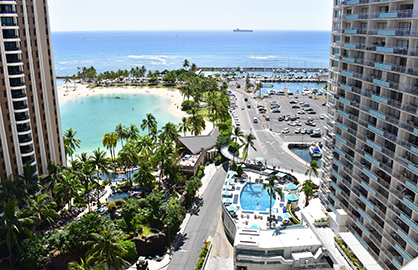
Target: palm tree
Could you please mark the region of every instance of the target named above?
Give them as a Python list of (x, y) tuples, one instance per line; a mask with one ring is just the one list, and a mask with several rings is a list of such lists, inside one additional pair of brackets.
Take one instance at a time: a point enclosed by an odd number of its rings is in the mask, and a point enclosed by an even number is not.
[(116, 133), (118, 137), (121, 142), (122, 148), (123, 146), (123, 140), (128, 138), (128, 134), (126, 129), (121, 123), (117, 125), (115, 129), (115, 133)]
[(5, 203), (3, 215), (1, 218), (0, 222), (2, 229), (4, 229), (6, 233), (6, 241), (9, 252), (9, 259), (10, 269), (13, 269), (12, 265), (13, 261), (13, 249), (15, 245), (19, 246), (19, 242), (18, 237), (19, 235), (23, 234), (27, 235), (31, 237), (32, 235), (31, 231), (25, 226), (33, 224), (32, 218), (22, 217), (22, 212), (18, 210), (17, 205), (17, 200), (12, 200)]
[(312, 160), (309, 167), (305, 173), (305, 175), (308, 175), (309, 173), (309, 179), (311, 179), (311, 174), (314, 173), (314, 174), (317, 178), (319, 173), (318, 170), (320, 169), (316, 160)]
[(131, 124), (127, 129), (127, 135), (128, 135), (127, 137), (132, 140), (137, 140), (139, 136), (140, 132), (137, 126), (133, 124)]
[(69, 207), (71, 210), (72, 205), (71, 200), (74, 198), (79, 198), (79, 194), (78, 193), (81, 189), (82, 187), (80, 183), (74, 176), (74, 174), (70, 173), (63, 173), (62, 182), (58, 183), (54, 190), (57, 203), (62, 203), (64, 204), (69, 203)]
[(21, 175), (16, 175), (17, 178), (21, 180), (27, 193), (30, 197), (34, 196), (39, 190), (40, 189), (39, 182), (39, 178), (37, 172), (36, 167), (29, 164), (31, 163), (28, 162), (24, 165), (23, 170), (23, 174)]
[(309, 205), (309, 198), (313, 195), (314, 191), (314, 190), (318, 188), (312, 181), (313, 180), (308, 179), (307, 180), (306, 179), (302, 185), (301, 190), (305, 195), (306, 198), (305, 207)]
[(47, 191), (52, 192), (54, 189), (56, 185), (60, 180), (63, 169), (62, 165), (51, 162), (48, 166), (48, 170), (49, 174), (47, 175), (41, 176), (40, 181), (43, 186), (46, 190)]
[(123, 237), (123, 233), (110, 225), (102, 225), (97, 233), (91, 233), (90, 236), (91, 240), (87, 241), (86, 245), (91, 246), (89, 251), (85, 254), (92, 257), (92, 262), (105, 263), (108, 270), (110, 270), (111, 266), (118, 268), (128, 265), (128, 262), (123, 259), (123, 257), (127, 252), (121, 244), (120, 241)]
[(160, 183), (163, 179), (164, 175), (166, 169), (175, 162), (177, 156), (177, 152), (176, 151), (172, 145), (160, 144), (157, 148), (157, 149), (154, 156), (153, 157), (153, 162), (155, 165), (160, 167), (160, 178), (159, 176)]
[(106, 153), (104, 150), (100, 150), (100, 146), (98, 149), (94, 149), (91, 156), (90, 157), (90, 163), (94, 166), (96, 170), (104, 174), (110, 179), (110, 175), (109, 170), (111, 170), (111, 164), (110, 160), (106, 157)]
[(155, 170), (154, 169), (149, 162), (145, 159), (140, 159), (142, 160), (138, 165), (138, 170), (133, 176), (133, 181), (141, 187), (142, 189), (147, 188), (151, 188), (156, 179), (154, 175), (151, 173)]
[(194, 62), (191, 66), (191, 70), (192, 72), (196, 72), (197, 71), (197, 67), (195, 63)]
[(190, 66), (190, 62), (186, 59), (185, 58), (183, 65), (183, 66), (185, 69)]
[(65, 151), (66, 155), (70, 155), (71, 157), (71, 159), (73, 159), (73, 155), (76, 149), (76, 148), (80, 148), (80, 144), (81, 142), (80, 140), (75, 138), (75, 136), (77, 133), (77, 132), (72, 130), (72, 128), (68, 129), (69, 130), (64, 131), (64, 141)]
[(165, 141), (167, 141), (167, 139), (172, 142), (174, 142), (179, 135), (179, 132), (177, 126), (171, 122), (167, 122), (162, 128), (162, 132), (159, 137), (160, 137), (160, 140)]
[(102, 141), (104, 147), (106, 147), (110, 152), (112, 160), (115, 160), (115, 149), (117, 145), (118, 140), (118, 136), (116, 132), (113, 132), (109, 133), (105, 133), (105, 134)]
[(243, 142), (242, 138), (244, 137), (244, 134), (240, 128), (241, 127), (235, 127), (232, 133), (232, 141), (235, 142), (235, 146), (236, 150), (234, 154), (233, 152), (233, 162), (236, 155), (239, 150), (240, 147), (237, 141), (239, 140), (239, 141)]
[(148, 129), (148, 135), (150, 135), (152, 129), (156, 129), (157, 127), (157, 123), (156, 119), (154, 115), (150, 113), (146, 114), (146, 119), (144, 119), (142, 120), (142, 124), (140, 126), (142, 130)]
[(128, 142), (119, 152), (119, 156), (121, 163), (125, 164), (125, 168), (128, 168), (128, 172), (127, 177), (131, 182), (131, 175), (129, 174), (129, 170), (132, 170), (131, 166), (135, 166), (138, 163), (139, 159), (135, 146), (132, 142)]
[(72, 261), (68, 263), (68, 267), (67, 270), (104, 270), (106, 269), (106, 265), (105, 263), (95, 262), (92, 266), (92, 257), (88, 256), (87, 256), (84, 261), (81, 257), (80, 259), (80, 263), (79, 263), (76, 261)]
[(196, 108), (192, 108), (191, 112), (191, 116), (188, 119), (190, 124), (191, 130), (194, 134), (196, 136), (201, 134), (204, 129), (205, 131), (206, 125), (205, 121), (203, 117), (203, 116), (198, 114), (198, 110)]
[(275, 186), (275, 181), (280, 179), (275, 175), (274, 175), (270, 177), (268, 184), (263, 184), (263, 190), (267, 190), (267, 192), (270, 197), (269, 219), (269, 226), (271, 229), (271, 220), (272, 220), (271, 216), (272, 204), (272, 200), (273, 198), (276, 199), (276, 193), (278, 194), (280, 198), (284, 195), (282, 195), (282, 191), (279, 187)]
[(66, 86), (68, 92), (68, 85), (71, 81), (69, 77), (67, 75), (64, 80), (64, 84), (68, 84)]
[(248, 133), (250, 134), (245, 135), (243, 141), (243, 145), (242, 145), (245, 156), (244, 161), (248, 158), (249, 154), (248, 152), (250, 146), (254, 151), (258, 151), (257, 150), (254, 145), (254, 140), (255, 142), (256, 138), (252, 133)]
[(88, 197), (88, 193), (90, 192), (90, 188), (89, 186), (94, 183), (97, 183), (98, 179), (97, 174), (96, 176), (97, 171), (94, 165), (90, 162), (84, 162), (82, 164), (78, 174), (78, 178), (80, 182), (84, 187), (84, 196), (86, 197), (88, 205), (89, 213), (90, 211), (90, 200)]
[(6, 203), (13, 200), (17, 201), (20, 206), (23, 206), (25, 201), (26, 201), (27, 195), (24, 190), (24, 185), (22, 180), (18, 178), (19, 179), (15, 179), (13, 175), (11, 175), (5, 179), (1, 179), (0, 186), (0, 212), (4, 212), (1, 210), (4, 209)]
[(39, 226), (44, 222), (48, 223), (50, 225), (54, 224), (54, 219), (60, 218), (60, 215), (54, 210), (57, 206), (57, 205), (48, 194), (40, 194), (34, 198), (29, 200), (29, 207), (24, 209), (23, 212), (29, 216), (32, 217), (35, 222), (35, 231), (38, 231)]
[(188, 117), (182, 117), (182, 121), (179, 125), (179, 132), (183, 132), (184, 134), (184, 136), (186, 136), (186, 132), (190, 131), (190, 124), (187, 118)]

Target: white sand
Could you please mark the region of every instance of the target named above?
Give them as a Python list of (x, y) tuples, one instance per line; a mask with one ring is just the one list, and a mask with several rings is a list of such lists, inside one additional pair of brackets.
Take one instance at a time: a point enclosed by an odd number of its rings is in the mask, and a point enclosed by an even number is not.
[[(180, 117), (187, 116), (189, 115), (185, 112), (181, 111), (180, 107), (182, 102), (183, 102), (183, 98), (180, 93), (177, 89), (158, 88), (142, 87), (127, 87), (123, 86), (117, 87), (107, 87), (87, 88), (87, 84), (76, 84), (76, 87), (74, 89), (74, 84), (69, 84), (68, 87), (65, 85), (58, 87), (59, 103), (71, 99), (75, 99), (79, 97), (83, 97), (88, 96), (106, 94), (144, 94), (161, 96), (165, 97), (170, 100), (170, 112), (175, 115)], [(206, 122), (206, 128), (201, 134), (208, 134), (213, 128), (213, 124), (207, 121)]]

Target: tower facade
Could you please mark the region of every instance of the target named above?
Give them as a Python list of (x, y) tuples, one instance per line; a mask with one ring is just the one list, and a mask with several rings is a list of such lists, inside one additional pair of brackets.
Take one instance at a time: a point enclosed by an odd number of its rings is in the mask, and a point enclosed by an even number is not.
[(346, 211), (348, 218), (347, 227), (384, 269), (399, 269), (418, 255), (418, 91), (418, 1), (414, 0), (334, 0), (329, 80), (327, 100), (328, 114), (326, 123), (325, 146), (326, 151), (324, 172), (321, 198), (334, 212)]
[(0, 17), (1, 21), (0, 44), (0, 129), (0, 177), (6, 176), (16, 173), (22, 173), (23, 167), (27, 162), (36, 166), (39, 174), (45, 174), (49, 163), (53, 162), (61, 164), (65, 161), (65, 155), (63, 145), (58, 99), (56, 88), (54, 64), (51, 43), (47, 0), (22, 0), (14, 1), (8, 0), (0, 2)]

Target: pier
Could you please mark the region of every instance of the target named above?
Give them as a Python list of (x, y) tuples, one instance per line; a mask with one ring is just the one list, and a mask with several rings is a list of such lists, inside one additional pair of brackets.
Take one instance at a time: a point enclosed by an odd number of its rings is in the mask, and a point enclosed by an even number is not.
[[(275, 68), (259, 67), (239, 67), (243, 73), (252, 72), (267, 72), (288, 73), (296, 73), (311, 72), (326, 73), (328, 72), (328, 68), (312, 68), (290, 67)], [(198, 67), (197, 70), (206, 71), (218, 71), (226, 72), (224, 71), (233, 72), (237, 70), (237, 68), (229, 67), (228, 67)]]

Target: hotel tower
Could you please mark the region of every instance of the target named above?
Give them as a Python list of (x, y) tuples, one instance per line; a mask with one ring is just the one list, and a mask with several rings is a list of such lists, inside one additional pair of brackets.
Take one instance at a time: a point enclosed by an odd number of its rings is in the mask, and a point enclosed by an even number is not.
[(32, 0), (0, 1), (0, 15), (1, 21), (0, 44), (0, 161), (0, 178), (15, 173), (22, 174), (24, 165), (28, 162), (36, 167), (39, 174), (46, 174), (48, 164), (52, 162), (61, 164), (65, 161), (57, 93), (56, 89), (55, 76), (47, 2), (46, 0)]
[(328, 207), (331, 214), (336, 217), (332, 224), (336, 230), (350, 231), (378, 263), (385, 269), (399, 269), (418, 255), (418, 57), (418, 1), (374, 0), (334, 0), (330, 64), (327, 101), (328, 111), (326, 123), (323, 179), (320, 197)]

